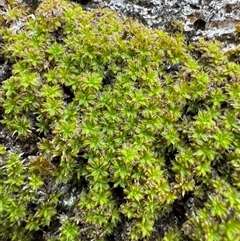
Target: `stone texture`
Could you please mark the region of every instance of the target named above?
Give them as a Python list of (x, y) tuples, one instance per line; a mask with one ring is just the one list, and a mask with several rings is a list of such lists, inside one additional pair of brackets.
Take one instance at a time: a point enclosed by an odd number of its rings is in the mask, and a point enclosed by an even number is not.
[(84, 8), (88, 10), (95, 8), (110, 8), (125, 16), (130, 16), (153, 28), (158, 28), (167, 29), (171, 20), (177, 20), (184, 24), (184, 31), (192, 36), (192, 40), (196, 40), (205, 37), (209, 39), (216, 39), (222, 42), (225, 48), (238, 45), (240, 41), (234, 33), (236, 24), (240, 24), (240, 0), (159, 0), (91, 0), (84, 4)]
[[(213, 39), (220, 40), (223, 44), (223, 48), (228, 49), (236, 46), (240, 44), (239, 38), (235, 33), (235, 26), (240, 23), (240, 0), (160, 0), (72, 0), (82, 5), (84, 9), (89, 10), (94, 9), (109, 8), (118, 12), (120, 15), (134, 18), (146, 25), (153, 28), (160, 28), (166, 30), (168, 30), (170, 20), (175, 20), (179, 21), (183, 24), (185, 33), (192, 42), (200, 38)], [(35, 7), (37, 3), (41, 2), (41, 0), (21, 0)], [(0, 3), (6, 1), (4, 0), (0, 0)]]
[(1, 58), (1, 54), (0, 57), (0, 83), (3, 83), (1, 82), (7, 79), (11, 76), (11, 69), (9, 65), (6, 64), (8, 63), (3, 63), (2, 65)]

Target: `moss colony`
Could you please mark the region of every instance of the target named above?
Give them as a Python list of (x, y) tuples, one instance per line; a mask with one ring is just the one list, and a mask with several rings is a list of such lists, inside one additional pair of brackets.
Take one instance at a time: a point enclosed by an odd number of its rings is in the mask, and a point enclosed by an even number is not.
[[(182, 240), (225, 241), (239, 240), (240, 232), (240, 66), (235, 57), (240, 52), (222, 53), (220, 43), (202, 41), (189, 45), (185, 44), (181, 31), (171, 35), (160, 30), (152, 30), (133, 20), (120, 18), (113, 12), (105, 10), (85, 12), (76, 4), (61, 0), (44, 0), (34, 13), (15, 1), (9, 3), (8, 10), (1, 18), (1, 33), (4, 44), (2, 50), (6, 60), (12, 64), (12, 76), (1, 84), (0, 102), (3, 115), (1, 122), (21, 140), (35, 133), (39, 136), (38, 156), (25, 156), (1, 145), (0, 149), (1, 201), (1, 214), (0, 235), (2, 241), (22, 241), (45, 240), (50, 241), (113, 240), (115, 230), (123, 224), (122, 240), (154, 240), (175, 241)], [(189, 207), (182, 211), (184, 217), (156, 232), (157, 223), (172, 212), (177, 202), (186, 202)]]

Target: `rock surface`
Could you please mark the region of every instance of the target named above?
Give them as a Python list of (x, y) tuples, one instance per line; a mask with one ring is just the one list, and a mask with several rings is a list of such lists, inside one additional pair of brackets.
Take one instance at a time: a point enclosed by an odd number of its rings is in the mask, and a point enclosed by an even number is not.
[(175, 20), (179, 21), (183, 24), (185, 33), (189, 33), (193, 40), (205, 37), (209, 39), (216, 39), (222, 42), (224, 47), (227, 48), (233, 47), (239, 45), (240, 41), (234, 32), (237, 24), (240, 24), (240, 0), (158, 0), (91, 0), (89, 1), (75, 1), (82, 3), (85, 9), (89, 10), (93, 8), (109, 8), (118, 12), (119, 14), (136, 18), (143, 23), (154, 28), (158, 28), (167, 29), (171, 20)]
[[(240, 0), (157, 0), (72, 0), (79, 3), (87, 10), (103, 8), (109, 8), (119, 13), (120, 15), (134, 18), (146, 25), (153, 28), (160, 28), (166, 30), (169, 28), (169, 24), (172, 20), (176, 20), (182, 23), (187, 36), (192, 42), (201, 38), (211, 39), (215, 39), (222, 42), (225, 49), (228, 49), (239, 45), (240, 43), (239, 37), (236, 35), (235, 30), (236, 25), (240, 23)], [(31, 5), (35, 8), (40, 1), (38, 0), (21, 0)]]

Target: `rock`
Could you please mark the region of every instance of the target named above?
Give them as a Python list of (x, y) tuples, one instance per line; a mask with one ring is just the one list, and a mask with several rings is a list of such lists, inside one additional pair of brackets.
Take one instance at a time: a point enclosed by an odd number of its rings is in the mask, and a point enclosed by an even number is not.
[(168, 29), (169, 23), (173, 20), (179, 21), (183, 24), (185, 33), (191, 33), (192, 40), (196, 40), (200, 38), (215, 39), (221, 41), (224, 47), (235, 46), (239, 44), (240, 40), (236, 37), (235, 30), (236, 25), (240, 23), (240, 0), (184, 0), (180, 1), (176, 0), (131, 0), (91, 0), (83, 7), (88, 10), (95, 8), (109, 8), (118, 12), (119, 14), (136, 18), (143, 23), (151, 27), (155, 28)]
[[(177, 20), (183, 24), (185, 33), (191, 41), (195, 41), (201, 38), (214, 39), (221, 41), (225, 50), (239, 45), (240, 40), (235, 33), (235, 26), (240, 23), (240, 0), (184, 0), (180, 1), (176, 0), (102, 0), (73, 0), (82, 5), (84, 9), (88, 10), (105, 8), (109, 8), (119, 13), (120, 15), (134, 18), (146, 25), (153, 28), (160, 28), (164, 30), (168, 30), (169, 24), (172, 20)], [(29, 4), (34, 8), (42, 1), (38, 0), (21, 0), (24, 2)]]
[(0, 83), (5, 80), (9, 78), (11, 75), (11, 67), (5, 63), (4, 64), (0, 64)]

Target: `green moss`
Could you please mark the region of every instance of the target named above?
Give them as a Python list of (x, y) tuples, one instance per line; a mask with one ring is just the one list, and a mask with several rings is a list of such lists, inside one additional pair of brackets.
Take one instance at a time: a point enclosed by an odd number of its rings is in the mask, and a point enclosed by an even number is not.
[[(39, 156), (33, 159), (29, 157), (22, 160), (18, 154), (7, 152), (2, 155), (1, 169), (2, 207), (4, 221), (0, 225), (0, 237), (4, 240), (33, 240), (37, 230), (53, 230), (44, 232), (48, 240), (79, 240), (80, 236), (95, 240), (106, 238), (125, 217), (129, 220), (128, 237), (132, 240), (150, 240), (156, 220), (169, 214), (172, 210), (175, 202), (191, 194), (198, 203), (188, 215), (184, 224), (175, 225), (166, 232), (162, 240), (181, 240), (184, 235), (195, 240), (234, 240), (239, 236), (240, 211), (239, 200), (240, 96), (240, 65), (232, 56), (222, 53), (220, 43), (200, 41), (190, 46), (184, 44), (184, 37), (180, 32), (172, 36), (160, 30), (152, 30), (131, 19), (122, 19), (113, 12), (108, 10), (84, 11), (76, 4), (61, 0), (47, 0), (42, 2), (33, 15), (22, 7), (18, 12), (15, 2), (9, 5), (9, 14), (3, 16), (1, 32), (4, 43), (3, 53), (6, 59), (12, 63), (12, 76), (2, 83), (0, 103), (4, 111), (2, 123), (20, 138), (31, 135), (33, 131), (45, 136), (39, 142)], [(50, 182), (59, 187), (72, 183), (81, 183), (83, 179), (87, 182), (87, 188), (79, 188), (74, 195), (78, 197), (64, 216), (57, 214), (65, 194), (48, 186)], [(122, 190), (122, 199), (117, 198), (115, 190)], [(58, 159), (60, 164), (54, 164), (53, 159)], [(48, 191), (43, 191), (45, 185)]]

